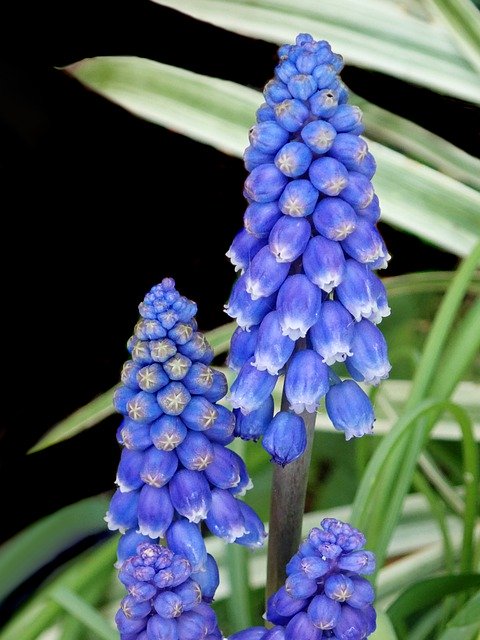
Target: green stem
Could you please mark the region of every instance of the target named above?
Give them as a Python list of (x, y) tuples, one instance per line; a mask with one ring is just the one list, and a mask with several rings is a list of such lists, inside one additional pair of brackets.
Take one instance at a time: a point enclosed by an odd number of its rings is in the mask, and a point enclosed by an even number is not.
[[(252, 625), (252, 621), (250, 601), (250, 582), (249, 578), (247, 549), (237, 544), (228, 544), (226, 550), (226, 556), (230, 585), (230, 596), (227, 601), (227, 608), (229, 619), (232, 625), (232, 633), (249, 627)], [(231, 449), (235, 451), (241, 458), (245, 460), (246, 449), (245, 442), (238, 438), (231, 444)]]
[(233, 632), (250, 627), (252, 623), (249, 596), (249, 585), (248, 566), (247, 549), (237, 544), (229, 544), (226, 551), (231, 590), (227, 605), (229, 619), (232, 624), (232, 630)]
[[(301, 414), (307, 429), (307, 445), (304, 454), (298, 459), (284, 467), (275, 465), (272, 486), (270, 512), (266, 595), (266, 599), (283, 585), (285, 578), (285, 566), (296, 552), (300, 541), (307, 485), (312, 449), (316, 414), (305, 412)], [(284, 392), (282, 396), (281, 411), (289, 411), (289, 404)]]

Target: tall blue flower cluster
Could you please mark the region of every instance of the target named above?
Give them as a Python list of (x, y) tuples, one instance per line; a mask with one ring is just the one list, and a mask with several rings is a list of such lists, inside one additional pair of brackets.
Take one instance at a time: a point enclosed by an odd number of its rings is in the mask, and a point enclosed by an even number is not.
[[(225, 310), (239, 325), (232, 338), (228, 366), (239, 372), (229, 396), (237, 417), (236, 435), (250, 440), (263, 436), (263, 445), (277, 463), (286, 464), (302, 454), (306, 443), (305, 424), (299, 413), (316, 411), (322, 398), (326, 397), (326, 410), (334, 427), (344, 432), (347, 439), (372, 432), (374, 417), (372, 405), (357, 381), (375, 385), (388, 376), (390, 368), (385, 340), (377, 324), (390, 313), (384, 286), (373, 270), (385, 268), (390, 257), (376, 226), (381, 212), (371, 181), (377, 166), (361, 134), (364, 130), (360, 108), (347, 104), (348, 93), (339, 76), (344, 63), (325, 41), (316, 42), (309, 34), (300, 34), (295, 45), (282, 45), (274, 78), (264, 88), (265, 103), (257, 110), (257, 122), (250, 131), (250, 144), (243, 155), (248, 172), (244, 192), (248, 205), (244, 215), (244, 229), (236, 236), (227, 255), (240, 273)], [(291, 410), (273, 415), (272, 393), (279, 375), (285, 372), (284, 392)], [(342, 380), (330, 369), (335, 362), (344, 362), (351, 379)]]
[(374, 591), (369, 581), (361, 576), (373, 573), (375, 566), (374, 554), (363, 549), (366, 541), (362, 533), (348, 524), (332, 518), (327, 518), (321, 521), (321, 528), (313, 528), (287, 566), (287, 578), (284, 585), (270, 597), (267, 604), (266, 619), (275, 626), (267, 631), (264, 627), (252, 627), (231, 636), (229, 640), (323, 640), (330, 638), (337, 640), (364, 640), (376, 629), (376, 614), (372, 604), (374, 600)]
[(150, 543), (141, 543), (133, 556), (129, 557), (120, 565), (119, 578), (126, 588), (128, 593), (122, 600), (115, 619), (121, 640), (222, 640), (223, 636), (218, 628), (216, 616), (208, 598), (203, 597), (201, 586), (192, 570), (191, 564), (186, 557), (174, 553), (166, 547)]
[(116, 480), (118, 487), (112, 498), (106, 518), (109, 528), (124, 533), (119, 544), (119, 563), (134, 554), (138, 544), (165, 538), (171, 550), (186, 557), (194, 571), (206, 570), (210, 583), (201, 585), (213, 597), (218, 578), (215, 562), (207, 553), (198, 523), (204, 521), (211, 533), (228, 541), (252, 547), (262, 545), (266, 534), (262, 523), (254, 511), (238, 497), (252, 486), (244, 461), (234, 452), (226, 447), (234, 438), (235, 418), (230, 410), (218, 403), (228, 390), (225, 375), (210, 366), (214, 354), (204, 335), (197, 331), (196, 304), (179, 294), (172, 279), (166, 278), (158, 285), (153, 287), (139, 306), (140, 318), (128, 343), (131, 358), (124, 364), (121, 376), (122, 385), (115, 391), (114, 406), (124, 417), (117, 434), (118, 441), (123, 447)]

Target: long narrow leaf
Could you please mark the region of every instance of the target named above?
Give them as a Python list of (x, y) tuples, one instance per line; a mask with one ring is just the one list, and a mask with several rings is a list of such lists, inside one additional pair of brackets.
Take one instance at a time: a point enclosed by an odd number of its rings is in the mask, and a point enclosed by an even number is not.
[[(254, 112), (262, 100), (259, 93), (234, 83), (206, 77), (145, 59), (118, 57), (105, 57), (85, 60), (70, 67), (66, 70), (86, 85), (136, 114), (240, 157), (247, 144), (247, 132), (254, 120)], [(374, 181), (380, 200), (383, 204), (384, 220), (461, 256), (469, 254), (480, 235), (480, 194), (473, 189), (425, 165), (408, 158), (381, 144), (372, 142), (371, 146), (377, 160), (378, 170)]]
[(100, 546), (83, 554), (69, 567), (60, 573), (48, 587), (37, 592), (33, 598), (17, 612), (4, 628), (0, 630), (0, 640), (35, 640), (51, 625), (58, 620), (62, 610), (59, 604), (48, 598), (50, 590), (59, 587), (66, 587), (71, 590), (79, 592), (95, 583), (107, 573), (111, 573), (116, 554), (117, 539), (113, 538)]
[(59, 442), (73, 437), (79, 433), (97, 424), (114, 413), (112, 401), (113, 392), (115, 388), (113, 388), (95, 398), (90, 402), (76, 411), (67, 418), (56, 425), (43, 436), (27, 453), (34, 453), (53, 445)]
[(180, 3), (176, 0), (154, 0), (159, 3), (220, 27), (245, 35), (277, 43), (291, 42), (299, 32), (310, 32), (316, 37), (328, 40), (336, 51), (342, 54), (349, 64), (379, 71), (469, 101), (480, 103), (480, 87), (474, 71), (459, 52), (448, 33), (438, 24), (423, 21), (403, 11), (400, 6), (378, 0), (295, 0), (258, 0), (248, 3), (241, 0), (184, 0)]
[[(475, 594), (474, 594), (455, 616), (448, 622), (448, 627), (453, 630), (456, 628), (463, 627), (474, 624), (480, 627), (480, 590)], [(440, 640), (444, 640), (442, 635)]]
[(350, 102), (357, 105), (362, 109), (366, 135), (370, 139), (392, 148), (417, 161), (439, 171), (476, 189), (480, 189), (480, 160), (460, 149), (443, 138), (406, 119), (384, 109), (352, 93)]
[[(107, 417), (115, 412), (112, 401), (114, 392), (116, 387), (113, 387), (76, 411), (50, 429), (27, 453), (34, 453), (63, 441), (71, 438), (85, 430), (99, 423)], [(225, 352), (228, 348), (231, 335), (235, 327), (235, 323), (228, 323), (206, 333), (206, 336), (214, 351), (215, 355)]]
[[(445, 410), (451, 411), (466, 438), (471, 439), (471, 424), (467, 414), (459, 407), (448, 402), (440, 402), (433, 400), (425, 400), (400, 417), (394, 429), (385, 436), (376, 450), (368, 466), (358, 490), (352, 510), (352, 520), (360, 529), (364, 531), (378, 558), (379, 566), (383, 564), (390, 539), (397, 524), (403, 501), (412, 481), (418, 456), (423, 446), (423, 440), (435, 423), (437, 417)], [(471, 532), (469, 528), (468, 534), (469, 554), (471, 553)]]
[(419, 582), (408, 589), (387, 609), (388, 615), (398, 633), (398, 631), (401, 626), (401, 621), (414, 614), (425, 611), (429, 606), (434, 605), (438, 606), (439, 601), (447, 595), (460, 592), (480, 586), (480, 575), (466, 573), (432, 578)]
[(95, 609), (90, 604), (66, 587), (60, 587), (58, 586), (50, 591), (50, 597), (58, 604), (78, 620), (88, 629), (94, 632), (98, 638), (105, 640), (118, 640), (118, 634)]
[(480, 72), (480, 12), (470, 0), (430, 0), (435, 7), (442, 18), (446, 27), (450, 32), (457, 44), (459, 48), (477, 71)]
[(35, 523), (4, 544), (0, 549), (0, 600), (39, 569), (53, 559), (61, 552), (87, 536), (103, 531), (105, 527), (103, 517), (108, 507), (108, 499), (101, 497), (89, 498), (64, 508), (50, 515)]

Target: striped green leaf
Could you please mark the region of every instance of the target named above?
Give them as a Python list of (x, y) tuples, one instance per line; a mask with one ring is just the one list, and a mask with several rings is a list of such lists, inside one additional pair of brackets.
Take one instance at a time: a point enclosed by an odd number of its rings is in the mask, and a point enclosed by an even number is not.
[(279, 44), (292, 41), (299, 32), (309, 32), (317, 38), (328, 40), (336, 52), (341, 53), (349, 64), (386, 73), (398, 78), (416, 83), (439, 92), (480, 104), (480, 86), (475, 71), (458, 48), (448, 29), (437, 21), (425, 20), (406, 11), (403, 3), (393, 3), (382, 0), (315, 0), (256, 0), (248, 2), (240, 0), (184, 0), (180, 3), (176, 0), (154, 0), (159, 4), (167, 6), (214, 25), (248, 36), (262, 39)]
[[(87, 86), (136, 114), (224, 151), (240, 156), (248, 142), (247, 137), (248, 129), (254, 121), (254, 112), (263, 100), (258, 92), (230, 82), (207, 77), (149, 60), (127, 57), (102, 57), (85, 60), (66, 69)], [(480, 234), (480, 193), (459, 181), (377, 142), (370, 143), (377, 160), (378, 168), (374, 183), (383, 207), (384, 220), (399, 228), (410, 232), (460, 256), (469, 254)]]

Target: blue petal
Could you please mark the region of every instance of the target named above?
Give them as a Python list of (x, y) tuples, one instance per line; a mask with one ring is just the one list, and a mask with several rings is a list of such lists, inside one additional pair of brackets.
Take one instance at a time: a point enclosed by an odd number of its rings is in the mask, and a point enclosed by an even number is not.
[(342, 608), (339, 602), (331, 599), (325, 595), (321, 594), (314, 597), (308, 607), (308, 616), (314, 625), (321, 630), (330, 630), (335, 628), (341, 614)]
[(174, 475), (169, 484), (169, 492), (172, 504), (175, 510), (181, 515), (185, 517), (191, 522), (197, 523), (206, 518), (211, 502), (211, 493), (208, 481), (202, 472), (182, 469)]
[(296, 274), (288, 277), (281, 287), (277, 299), (277, 311), (283, 334), (289, 336), (292, 340), (296, 340), (300, 337), (305, 337), (308, 330), (318, 319), (321, 303), (321, 292), (304, 274)]
[(346, 441), (353, 437), (360, 437), (363, 435), (372, 433), (375, 419), (373, 407), (369, 398), (365, 392), (359, 387), (357, 383), (351, 380), (346, 380), (331, 387), (326, 396), (326, 411), (334, 427), (339, 430), (345, 432)]
[(230, 542), (234, 542), (236, 538), (243, 536), (247, 531), (245, 525), (245, 520), (239, 506), (239, 502), (227, 491), (222, 489), (212, 489), (212, 503), (206, 519), (206, 523), (211, 533)]
[(181, 463), (188, 469), (203, 471), (213, 460), (213, 446), (205, 434), (201, 432), (189, 431), (184, 440), (177, 448), (177, 454)]
[(357, 224), (357, 216), (353, 208), (340, 197), (324, 197), (317, 205), (313, 214), (312, 218), (315, 228), (321, 235), (330, 240), (337, 241), (341, 241), (350, 235), (354, 230)]
[(235, 271), (245, 271), (253, 258), (263, 246), (265, 246), (266, 240), (262, 240), (243, 229), (235, 237), (233, 242), (226, 254), (226, 255), (235, 267)]
[(186, 519), (182, 518), (171, 524), (166, 533), (166, 538), (169, 548), (173, 550), (176, 554), (186, 557), (190, 563), (193, 573), (204, 569), (207, 558), (207, 553), (204, 540), (199, 529), (198, 525), (188, 522)]
[(150, 428), (150, 435), (154, 445), (158, 449), (166, 451), (170, 451), (174, 449), (183, 442), (187, 434), (187, 428), (179, 416), (163, 415), (157, 420), (153, 422)]
[(290, 266), (288, 263), (278, 263), (275, 257), (268, 246), (264, 246), (255, 256), (245, 273), (245, 284), (246, 290), (254, 301), (260, 298), (267, 298), (273, 294), (278, 290), (288, 274)]
[(263, 523), (253, 509), (243, 501), (239, 501), (238, 503), (244, 519), (247, 532), (242, 536), (236, 538), (235, 543), (252, 548), (257, 548), (262, 547), (267, 536)]
[(306, 429), (303, 419), (296, 415), (283, 411), (275, 415), (267, 429), (263, 438), (262, 443), (263, 448), (271, 455), (273, 460), (278, 464), (284, 466), (298, 458), (302, 455), (305, 449), (307, 440)]
[(356, 380), (363, 380), (369, 384), (378, 385), (380, 381), (387, 378), (391, 369), (391, 366), (388, 360), (387, 345), (384, 337), (380, 330), (371, 322), (363, 318), (361, 321), (355, 324), (352, 342), (352, 349), (353, 355), (348, 357), (346, 361), (346, 365), (349, 372)]
[(312, 152), (304, 143), (293, 141), (288, 143), (278, 151), (274, 161), (276, 166), (288, 177), (298, 177), (304, 174), (308, 169), (311, 163), (313, 156)]
[(263, 203), (264, 202), (270, 202), (276, 200), (282, 192), (287, 182), (287, 178), (282, 173), (274, 164), (262, 164), (253, 169), (245, 181), (245, 195), (252, 201)]
[(326, 157), (322, 157), (313, 161), (309, 169), (309, 173), (310, 179), (315, 187), (324, 194), (330, 196), (336, 196), (348, 185), (348, 172), (344, 165), (334, 158)]
[(322, 361), (327, 365), (331, 365), (337, 362), (343, 362), (347, 356), (352, 356), (351, 345), (353, 337), (354, 320), (349, 312), (338, 301), (330, 300), (326, 300), (321, 307), (317, 323), (310, 329), (309, 336), (314, 350), (322, 357)]
[(168, 489), (165, 487), (157, 488), (149, 485), (145, 485), (140, 492), (138, 504), (138, 529), (141, 534), (146, 535), (154, 539), (164, 537), (166, 530), (171, 524), (174, 512), (169, 495)]
[(272, 375), (278, 375), (279, 371), (283, 368), (293, 351), (295, 344), (293, 340), (282, 333), (279, 314), (274, 311), (266, 315), (261, 324), (258, 333), (252, 365), (260, 371), (267, 371)]
[(215, 595), (216, 590), (219, 584), (219, 573), (218, 566), (213, 556), (207, 553), (207, 560), (203, 571), (192, 573), (191, 576), (200, 586), (203, 600), (208, 603), (212, 601)]
[(290, 404), (290, 408), (298, 414), (306, 411), (313, 414), (317, 409), (321, 398), (325, 395), (329, 387), (329, 367), (323, 363), (321, 357), (314, 351), (310, 349), (306, 349), (301, 351), (297, 351), (290, 360), (285, 379), (285, 394)]
[(122, 492), (118, 489), (113, 495), (105, 519), (110, 530), (118, 530), (123, 534), (129, 529), (137, 528), (137, 518), (139, 495), (139, 491)]
[(310, 281), (327, 293), (329, 293), (342, 282), (345, 268), (345, 260), (344, 253), (339, 243), (319, 235), (310, 239), (303, 256), (303, 268)]
[(196, 395), (192, 397), (190, 401), (183, 411), (182, 414), (182, 419), (189, 428), (196, 431), (203, 431), (207, 430), (213, 426), (218, 417), (218, 411), (215, 405), (208, 401), (205, 397)]
[(239, 409), (233, 410), (236, 418), (235, 435), (245, 440), (252, 440), (257, 441), (264, 433), (273, 416), (273, 412), (274, 406), (273, 397), (269, 396), (262, 404), (259, 408), (245, 415)]
[(271, 375), (266, 371), (260, 371), (253, 366), (251, 361), (247, 361), (243, 366), (235, 381), (233, 383), (230, 390), (230, 401), (232, 406), (239, 409), (246, 414), (258, 408), (265, 402), (272, 392), (277, 380), (276, 376)]
[(280, 209), (286, 215), (294, 217), (302, 217), (310, 215), (313, 211), (317, 202), (319, 195), (318, 191), (308, 179), (294, 179), (287, 184), (280, 197), (278, 203)]
[(299, 612), (290, 620), (285, 629), (285, 640), (321, 640), (323, 634), (321, 630), (315, 626), (305, 612)]
[(269, 247), (278, 262), (286, 262), (290, 263), (297, 259), (304, 252), (311, 235), (311, 227), (309, 221), (302, 217), (293, 217), (289, 215), (281, 218), (276, 222), (271, 231), (269, 237)]
[(237, 327), (232, 336), (227, 361), (229, 368), (235, 371), (239, 371), (243, 364), (253, 356), (256, 344), (258, 331), (258, 327), (253, 327), (249, 332), (239, 327)]
[(145, 483), (154, 487), (161, 487), (168, 483), (176, 471), (178, 464), (178, 459), (175, 452), (160, 450), (154, 447), (152, 447), (143, 454), (143, 463), (140, 476)]
[(385, 288), (377, 276), (370, 271), (367, 265), (363, 265), (352, 259), (345, 260), (345, 268), (342, 280), (338, 285), (336, 291), (339, 300), (358, 322), (363, 318), (365, 318), (377, 324), (385, 317), (390, 314), (390, 308), (388, 307)]
[(249, 331), (251, 327), (260, 323), (267, 313), (275, 308), (275, 303), (276, 293), (266, 298), (260, 298), (254, 301), (246, 289), (246, 277), (244, 273), (234, 285), (228, 302), (225, 306), (225, 312), (231, 317), (236, 319), (239, 326), (244, 330)]

